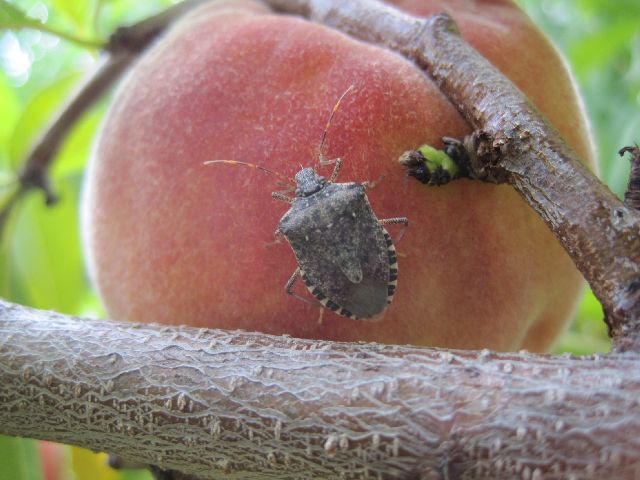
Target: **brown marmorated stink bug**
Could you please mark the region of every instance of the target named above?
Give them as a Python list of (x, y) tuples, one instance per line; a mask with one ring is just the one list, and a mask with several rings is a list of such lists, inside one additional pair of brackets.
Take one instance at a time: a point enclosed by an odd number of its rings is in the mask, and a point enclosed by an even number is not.
[[(338, 100), (331, 112), (320, 142), (318, 161), (320, 165), (335, 164), (329, 181), (321, 176), (311, 167), (302, 168), (295, 176), (295, 197), (291, 198), (282, 192), (272, 192), (272, 198), (290, 203), (291, 207), (280, 220), (275, 237), (284, 236), (293, 250), (299, 265), (285, 284), (285, 292), (307, 302), (314, 303), (292, 291), (295, 282), (300, 276), (308, 289), (321, 305), (340, 315), (354, 319), (370, 319), (381, 314), (392, 301), (397, 285), (398, 267), (395, 247), (389, 234), (383, 226), (389, 224), (399, 224), (408, 225), (408, 219), (404, 217), (377, 219), (366, 196), (366, 190), (374, 185), (370, 182), (335, 183), (342, 163), (342, 158), (328, 160), (324, 155), (325, 140), (331, 121), (343, 98), (352, 90), (352, 85)], [(217, 163), (246, 166), (261, 170), (292, 183), (291, 179), (258, 165), (232, 160), (212, 160), (204, 164)]]

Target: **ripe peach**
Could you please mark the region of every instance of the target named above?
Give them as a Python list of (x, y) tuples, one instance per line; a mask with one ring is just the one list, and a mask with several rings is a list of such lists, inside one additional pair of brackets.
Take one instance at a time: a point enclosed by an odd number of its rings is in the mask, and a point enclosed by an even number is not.
[[(311, 338), (473, 348), (546, 350), (568, 321), (581, 287), (581, 277), (545, 225), (510, 187), (463, 180), (438, 188), (428, 188), (406, 178), (396, 159), (404, 151), (423, 143), (438, 145), (443, 135), (459, 137), (471, 131), (454, 108), (422, 72), (400, 56), (299, 18), (271, 14), (262, 6), (247, 1), (206, 5), (184, 18), (139, 61), (118, 90), (101, 132), (88, 173), (84, 209), (84, 231), (89, 270), (109, 314), (114, 318), (253, 330)], [(282, 288), (297, 264), (288, 244), (272, 244), (274, 232), (288, 205), (272, 200), (269, 193), (280, 188), (277, 179), (256, 170), (225, 165), (203, 166), (204, 160), (231, 159), (255, 163), (291, 177), (303, 166), (316, 166), (317, 150), (331, 107), (351, 84), (356, 88), (341, 103), (328, 133), (328, 158), (341, 156), (345, 161), (338, 182), (384, 179), (368, 194), (377, 217), (408, 216), (411, 223), (397, 249), (400, 254), (396, 298), (379, 321), (355, 321), (326, 312), (320, 324), (318, 308), (287, 295)], [(447, 10), (458, 22), (464, 37), (522, 88), (588, 163), (593, 161), (591, 142), (582, 109), (569, 74), (553, 47), (510, 0), (432, 0), (399, 2), (406, 10), (421, 14)], [(300, 281), (297, 292), (310, 296)], [(332, 167), (319, 167), (328, 176)]]

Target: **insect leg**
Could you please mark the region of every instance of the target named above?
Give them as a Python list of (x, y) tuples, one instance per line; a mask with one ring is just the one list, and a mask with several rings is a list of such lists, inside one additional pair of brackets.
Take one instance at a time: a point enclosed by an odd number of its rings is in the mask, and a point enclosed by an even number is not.
[(295, 200), (287, 196), (280, 192), (272, 192), (271, 197), (272, 195), (272, 198), (292, 204)]
[(378, 221), (379, 225), (400, 224), (404, 224), (402, 225), (408, 226), (409, 222), (407, 217), (392, 217), (394, 218), (380, 219)]
[[(300, 275), (301, 269), (298, 267), (293, 273), (285, 285), (285, 289), (286, 293), (291, 295), (295, 293), (291, 290), (295, 282)], [(277, 230), (276, 233), (276, 237), (278, 233), (278, 231)]]
[(278, 245), (282, 243), (282, 239), (284, 236), (281, 231), (277, 229), (274, 234), (275, 239), (273, 240), (275, 241), (265, 243), (265, 248), (270, 248), (276, 245)]
[[(293, 296), (298, 299), (307, 303), (314, 306), (318, 306), (320, 310), (318, 321), (319, 324), (321, 324), (323, 320), (323, 316), (324, 306), (321, 302), (316, 299), (311, 300), (302, 296), (298, 294), (293, 291), (293, 286), (298, 277), (303, 275), (301, 270), (298, 266), (290, 278), (285, 285), (285, 289), (286, 293)], [(275, 233), (278, 234), (278, 231)]]
[(309, 299), (302, 296), (293, 291), (293, 286), (298, 278), (302, 273), (301, 269), (298, 266), (285, 285), (285, 292), (290, 295), (294, 296), (294, 297), (311, 305), (316, 306), (320, 306), (322, 309), (322, 304), (318, 301), (314, 299), (314, 300)]
[(335, 165), (331, 176), (329, 180), (329, 183), (334, 183), (337, 178), (338, 175), (342, 165), (342, 159), (340, 158), (332, 159), (330, 160), (326, 159), (322, 156), (321, 155), (320, 161), (320, 165), (326, 165), (334, 163), (333, 164)]
[(363, 182), (362, 184), (364, 188), (368, 190), (372, 189), (376, 186), (384, 179), (384, 175), (379, 175), (381, 176), (377, 179), (372, 181), (371, 180)]
[(380, 226), (392, 224), (401, 224), (404, 226), (398, 235), (395, 241), (396, 243), (400, 241), (404, 235), (406, 229), (409, 224), (409, 221), (407, 217), (394, 217), (392, 218), (382, 219), (378, 219), (378, 223)]

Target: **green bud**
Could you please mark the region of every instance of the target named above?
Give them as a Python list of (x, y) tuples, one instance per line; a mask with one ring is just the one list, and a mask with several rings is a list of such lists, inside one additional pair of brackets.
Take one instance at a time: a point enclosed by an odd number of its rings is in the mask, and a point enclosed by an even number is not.
[(448, 172), (452, 178), (456, 177), (459, 169), (455, 162), (443, 151), (427, 145), (422, 145), (417, 150), (424, 156), (426, 164), (430, 171), (434, 171), (439, 167)]

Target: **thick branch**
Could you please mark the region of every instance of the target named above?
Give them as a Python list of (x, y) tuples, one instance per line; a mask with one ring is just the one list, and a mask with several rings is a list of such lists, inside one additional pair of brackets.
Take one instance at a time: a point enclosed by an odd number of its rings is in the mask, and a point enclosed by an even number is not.
[(445, 351), (425, 348), (318, 342), (250, 333), (84, 320), (0, 302), (0, 433), (52, 440), (120, 454), (125, 459), (213, 479), (232, 472), (231, 478), (506, 478), (636, 478), (640, 470), (640, 367), (640, 356), (629, 355), (583, 358)]

